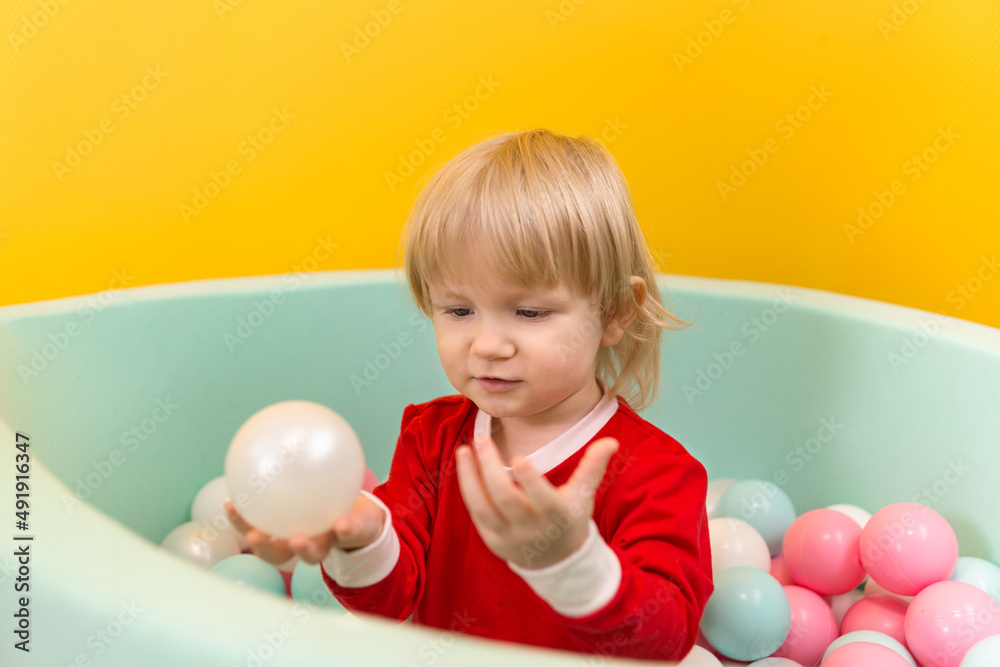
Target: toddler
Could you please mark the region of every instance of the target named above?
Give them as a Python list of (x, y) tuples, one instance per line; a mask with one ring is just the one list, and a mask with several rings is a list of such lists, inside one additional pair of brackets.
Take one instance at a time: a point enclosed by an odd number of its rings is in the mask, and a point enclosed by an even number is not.
[(636, 414), (654, 400), (658, 386), (660, 331), (685, 325), (662, 306), (651, 259), (636, 219), (625, 180), (608, 150), (592, 139), (538, 130), (497, 135), (463, 151), (433, 175), (414, 205), (403, 236), (404, 269), (417, 306), (433, 323), (440, 362), (457, 394), (406, 407), (388, 479), (371, 493), (362, 492), (351, 512), (320, 536), (273, 539), (247, 525), (229, 503), (230, 516), (258, 554), (276, 564), (297, 555), (309, 563), (321, 563), (326, 584), (348, 609), (501, 640), (609, 656), (677, 660), (693, 646), (704, 605), (713, 588), (706, 510), (706, 471), (677, 441)]

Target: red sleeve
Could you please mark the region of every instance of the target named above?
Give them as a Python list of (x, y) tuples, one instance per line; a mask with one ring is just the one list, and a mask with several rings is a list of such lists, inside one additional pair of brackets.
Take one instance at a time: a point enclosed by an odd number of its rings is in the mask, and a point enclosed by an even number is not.
[(580, 618), (559, 617), (582, 650), (612, 656), (679, 661), (695, 643), (704, 606), (713, 589), (711, 559), (705, 503), (708, 477), (703, 466), (665, 433), (615, 454), (595, 498), (595, 520), (602, 536), (618, 556), (622, 569), (622, 579), (616, 595), (600, 610)]
[(383, 501), (389, 509), (400, 544), (400, 555), (395, 567), (387, 577), (372, 585), (359, 588), (347, 588), (339, 585), (323, 570), (323, 577), (331, 591), (347, 609), (404, 620), (412, 614), (422, 596), (426, 580), (426, 556), (431, 536), (431, 529), (437, 508), (441, 453), (435, 432), (434, 420), (421, 415), (426, 405), (408, 405), (404, 410), (401, 429), (387, 481), (374, 489), (373, 494)]

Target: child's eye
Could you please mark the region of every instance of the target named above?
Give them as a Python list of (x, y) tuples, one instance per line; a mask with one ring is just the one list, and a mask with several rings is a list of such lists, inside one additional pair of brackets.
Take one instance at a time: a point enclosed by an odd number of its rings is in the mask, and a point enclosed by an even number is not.
[[(528, 320), (538, 320), (546, 318), (550, 315), (550, 311), (527, 309), (521, 309), (517, 311)], [(471, 309), (459, 307), (449, 307), (444, 309), (445, 314), (453, 315), (459, 318), (463, 318), (467, 316), (471, 313)]]

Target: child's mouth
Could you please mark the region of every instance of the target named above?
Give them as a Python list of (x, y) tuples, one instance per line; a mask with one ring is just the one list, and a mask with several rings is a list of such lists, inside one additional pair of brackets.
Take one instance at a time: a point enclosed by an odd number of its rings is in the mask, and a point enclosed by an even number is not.
[(499, 392), (507, 390), (517, 384), (517, 381), (504, 380), (495, 378), (477, 378), (477, 380), (482, 387), (488, 391), (493, 392)]

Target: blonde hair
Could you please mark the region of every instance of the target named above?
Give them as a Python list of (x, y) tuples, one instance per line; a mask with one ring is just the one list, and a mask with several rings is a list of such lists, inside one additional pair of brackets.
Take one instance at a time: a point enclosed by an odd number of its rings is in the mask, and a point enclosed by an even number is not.
[[(554, 287), (565, 278), (582, 294), (596, 296), (605, 327), (613, 318), (623, 322), (632, 317), (620, 341), (612, 347), (602, 346), (597, 355), (597, 373), (613, 396), (622, 395), (637, 412), (654, 402), (659, 386), (661, 329), (677, 330), (690, 326), (664, 308), (656, 281), (655, 265), (636, 218), (627, 184), (614, 158), (604, 146), (587, 136), (572, 137), (541, 129), (500, 134), (477, 143), (446, 162), (432, 175), (413, 205), (401, 239), (406, 279), (417, 307), (425, 316), (432, 317), (429, 284), (454, 280), (471, 248), (487, 248), (499, 279), (520, 287)], [(640, 305), (635, 302), (629, 278), (634, 275), (646, 281), (647, 295)]]

